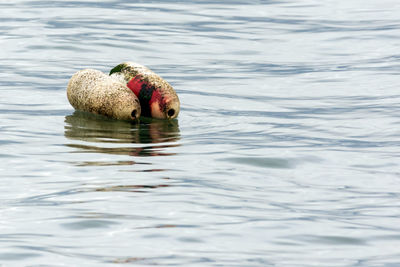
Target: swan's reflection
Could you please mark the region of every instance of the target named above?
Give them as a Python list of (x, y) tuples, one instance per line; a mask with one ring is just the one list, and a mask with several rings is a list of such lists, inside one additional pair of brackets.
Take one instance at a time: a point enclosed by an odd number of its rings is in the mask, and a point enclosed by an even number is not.
[[(166, 156), (173, 155), (176, 153), (167, 152), (168, 148), (179, 146), (177, 142), (180, 139), (179, 128), (177, 120), (167, 120), (141, 119), (140, 123), (133, 123), (108, 119), (101, 116), (79, 111), (75, 111), (73, 114), (65, 117), (65, 137), (78, 142), (65, 144), (66, 146), (78, 149), (73, 152), (86, 153), (102, 153), (114, 155), (126, 155), (138, 157), (157, 156)], [(131, 165), (136, 163), (128, 159), (127, 161), (107, 162), (82, 162), (76, 165), (85, 166)]]

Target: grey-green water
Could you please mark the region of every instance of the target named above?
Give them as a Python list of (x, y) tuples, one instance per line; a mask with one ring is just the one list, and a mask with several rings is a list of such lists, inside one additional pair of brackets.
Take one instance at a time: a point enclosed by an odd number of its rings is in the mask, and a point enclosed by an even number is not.
[[(394, 0), (372, 1), (351, 0), (347, 1), (170, 1), (36, 1), (17, 0), (0, 2), (0, 266), (116, 266), (120, 265), (229, 266), (400, 266), (400, 166), (400, 92), (400, 3)], [(81, 68), (95, 68), (105, 72), (122, 61), (135, 61), (149, 67), (176, 87), (182, 103), (178, 120), (169, 122), (145, 120), (138, 124), (114, 121), (74, 111), (67, 101), (65, 90), (69, 77)]]

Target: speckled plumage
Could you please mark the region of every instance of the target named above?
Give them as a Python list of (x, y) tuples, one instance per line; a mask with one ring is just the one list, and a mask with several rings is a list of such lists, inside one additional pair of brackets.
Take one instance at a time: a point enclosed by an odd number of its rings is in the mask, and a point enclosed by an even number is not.
[(110, 75), (120, 80), (125, 80), (128, 86), (136, 95), (139, 99), (141, 106), (143, 116), (149, 116), (162, 119), (166, 118), (171, 119), (175, 118), (178, 116), (180, 109), (180, 101), (175, 91), (172, 86), (158, 75), (145, 66), (132, 62), (126, 62), (118, 65), (111, 70)]
[(69, 81), (67, 89), (67, 96), (70, 103), (75, 109), (102, 115), (113, 118), (123, 120), (135, 120), (140, 116), (141, 110), (140, 104), (136, 96), (124, 83), (99, 71), (91, 69), (84, 69), (74, 74)]

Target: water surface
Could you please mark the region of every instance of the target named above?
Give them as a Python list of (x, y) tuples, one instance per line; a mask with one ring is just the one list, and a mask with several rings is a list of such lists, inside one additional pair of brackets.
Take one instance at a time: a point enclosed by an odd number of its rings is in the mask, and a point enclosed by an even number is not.
[[(399, 116), (400, 112), (399, 72), (400, 4), (395, 0), (373, 1), (240, 1), (140, 1), (133, 3), (118, 1), (57, 1), (19, 0), (0, 3), (0, 266), (115, 266), (127, 264), (139, 265), (210, 266), (400, 266), (399, 244), (400, 150)], [(135, 61), (151, 68), (174, 86), (181, 100), (181, 112), (177, 121), (142, 120), (138, 125), (73, 111), (66, 98), (66, 86), (71, 75), (82, 68), (94, 68), (106, 72), (123, 61)]]

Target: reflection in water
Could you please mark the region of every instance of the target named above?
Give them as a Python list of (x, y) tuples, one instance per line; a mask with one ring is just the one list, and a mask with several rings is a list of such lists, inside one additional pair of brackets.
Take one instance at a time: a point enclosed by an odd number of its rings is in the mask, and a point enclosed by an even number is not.
[(126, 258), (119, 258), (112, 261), (112, 263), (130, 263), (139, 261), (143, 261), (147, 259), (146, 258), (134, 257), (130, 257)]
[[(156, 120), (147, 118), (141, 119), (140, 123), (132, 123), (124, 121), (119, 121), (84, 112), (76, 111), (72, 114), (65, 117), (65, 137), (71, 140), (84, 141), (80, 142), (66, 144), (66, 146), (78, 149), (80, 150), (72, 153), (102, 153), (114, 155), (126, 155), (139, 157), (156, 156), (166, 156), (172, 155), (176, 154), (165, 152), (166, 148), (180, 146), (177, 142), (180, 138), (178, 120)], [(122, 165), (129, 165), (136, 164), (135, 161), (129, 160), (128, 161), (86, 162), (79, 162), (77, 166), (99, 166)]]
[(114, 191), (133, 192), (147, 192), (148, 189), (153, 189), (171, 186), (167, 184), (159, 184), (157, 185), (119, 185), (115, 186), (103, 187), (95, 189), (95, 191), (107, 192)]

